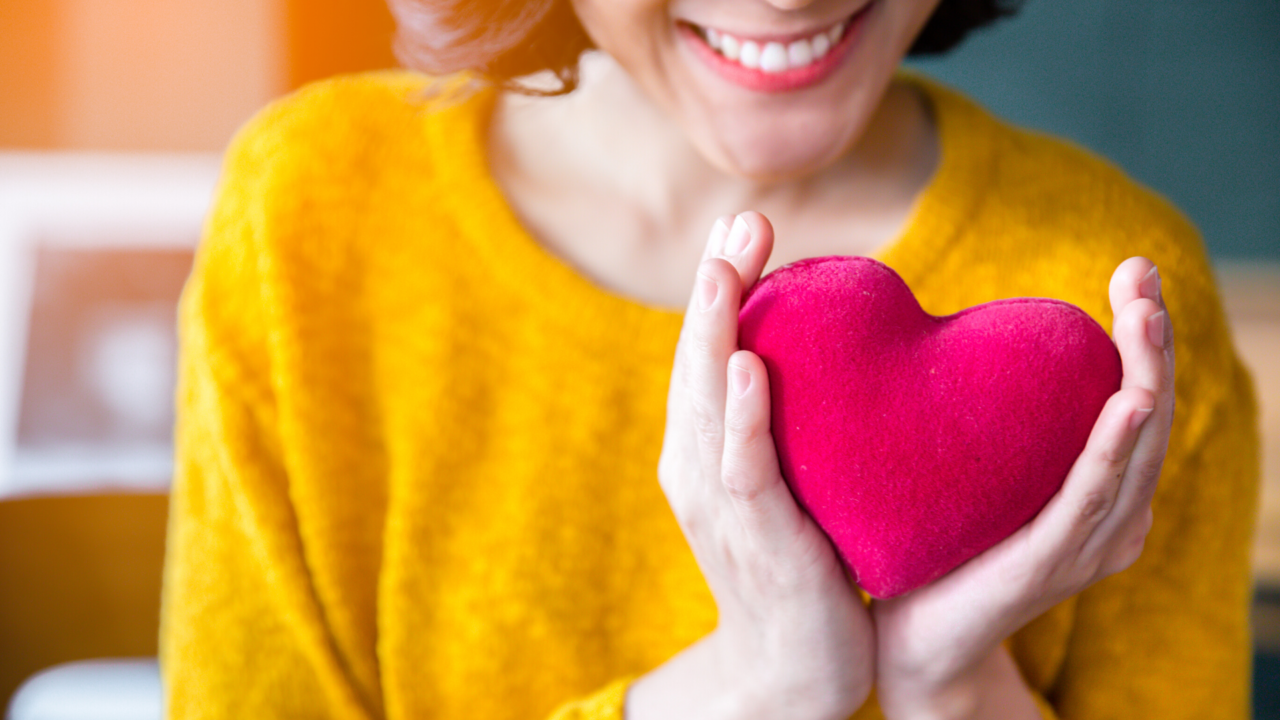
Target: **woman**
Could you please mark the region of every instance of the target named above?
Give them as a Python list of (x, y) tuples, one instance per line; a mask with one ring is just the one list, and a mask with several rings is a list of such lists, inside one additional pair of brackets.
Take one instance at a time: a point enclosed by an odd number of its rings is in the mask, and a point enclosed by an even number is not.
[[(576, 90), (553, 99), (490, 89), (441, 101), (423, 101), (427, 80), (402, 72), (338, 79), (305, 90), (263, 112), (237, 137), (183, 309), (183, 381), (162, 651), (170, 712), (177, 717), (683, 718), (1246, 717), (1248, 708), (1248, 556), (1257, 467), (1249, 380), (1235, 357), (1197, 234), (1169, 205), (1078, 148), (1002, 125), (959, 95), (896, 70), (909, 47), (941, 48), (999, 9), (986, 3), (921, 0), (615, 0), (477, 5), (397, 1), (408, 58), (431, 73), (469, 69), (509, 91), (515, 78), (541, 69), (575, 85), (579, 51), (595, 46)], [(807, 256), (872, 254), (895, 268), (934, 315), (1006, 296), (1054, 296), (1077, 304), (1113, 330), (1125, 373), (1060, 493), (1018, 533), (930, 585), (896, 599), (863, 604), (824, 536), (786, 491), (769, 433), (768, 378), (760, 359), (735, 347), (741, 293), (769, 268)]]

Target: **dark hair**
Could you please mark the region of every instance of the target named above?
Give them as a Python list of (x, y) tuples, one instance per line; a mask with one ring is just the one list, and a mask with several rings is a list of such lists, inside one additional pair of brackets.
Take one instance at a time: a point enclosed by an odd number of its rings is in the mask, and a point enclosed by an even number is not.
[[(439, 77), (468, 70), (501, 87), (531, 94), (560, 94), (572, 91), (578, 83), (577, 65), (580, 55), (593, 46), (567, 0), (387, 0), (397, 22), (396, 55), (408, 67)], [(970, 32), (1016, 12), (1019, 0), (942, 0), (908, 51), (913, 56), (945, 53), (961, 42)], [(522, 85), (516, 79), (549, 69), (560, 82), (559, 89), (539, 90)]]

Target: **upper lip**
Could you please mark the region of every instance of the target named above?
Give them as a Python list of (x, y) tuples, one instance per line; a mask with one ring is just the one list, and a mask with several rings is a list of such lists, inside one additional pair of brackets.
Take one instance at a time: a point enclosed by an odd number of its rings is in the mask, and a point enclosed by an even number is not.
[(771, 32), (758, 33), (747, 31), (741, 31), (712, 23), (704, 24), (688, 20), (683, 21), (704, 33), (709, 28), (745, 41), (754, 41), (761, 44), (771, 42), (786, 44), (795, 41), (812, 37), (831, 28), (839, 23), (848, 21), (870, 6), (869, 2), (853, 12), (820, 24), (810, 24), (806, 30), (785, 33)]

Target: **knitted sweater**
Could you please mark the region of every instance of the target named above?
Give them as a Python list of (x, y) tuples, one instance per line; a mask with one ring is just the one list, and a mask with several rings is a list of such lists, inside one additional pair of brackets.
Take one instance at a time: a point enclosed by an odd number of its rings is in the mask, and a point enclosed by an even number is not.
[[(421, 99), (422, 78), (404, 72), (335, 78), (266, 108), (233, 142), (194, 272), (182, 299), (178, 451), (163, 605), (161, 663), (172, 718), (620, 719), (628, 680), (649, 671), (714, 628), (716, 607), (656, 481), (669, 372), (682, 317), (604, 291), (543, 250), (518, 223), (486, 169), (483, 140), (494, 94), (436, 107)], [(1122, 259), (1141, 253), (1158, 263), (1177, 338), (1177, 416), (1144, 555), (1134, 566), (1050, 610), (1011, 638), (1008, 645), (1047, 714), (1074, 719), (1248, 717), (1250, 573), (1248, 551), (1255, 506), (1258, 454), (1251, 384), (1235, 353), (1197, 232), (1169, 204), (1078, 147), (1003, 125), (962, 97), (920, 80), (934, 106), (942, 157), (902, 236), (881, 253), (934, 315), (1010, 296), (1048, 296), (1076, 303), (1109, 329), (1108, 279)], [(855, 717), (880, 717), (873, 699)]]

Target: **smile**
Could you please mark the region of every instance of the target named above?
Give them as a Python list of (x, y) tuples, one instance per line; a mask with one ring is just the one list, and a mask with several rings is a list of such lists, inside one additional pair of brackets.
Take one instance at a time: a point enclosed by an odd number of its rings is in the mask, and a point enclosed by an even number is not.
[(710, 28), (704, 29), (703, 40), (723, 57), (749, 69), (758, 69), (768, 73), (778, 73), (791, 69), (806, 67), (825, 56), (842, 39), (847, 25), (846, 21), (842, 21), (807, 38), (803, 38), (786, 43), (773, 41), (765, 42), (741, 38)]
[(801, 35), (787, 36), (743, 36), (715, 28), (681, 22), (680, 29), (697, 55), (722, 77), (738, 85), (757, 91), (776, 92), (795, 90), (815, 84), (826, 78), (837, 68), (847, 52), (873, 3), (869, 3), (855, 14), (819, 30)]

